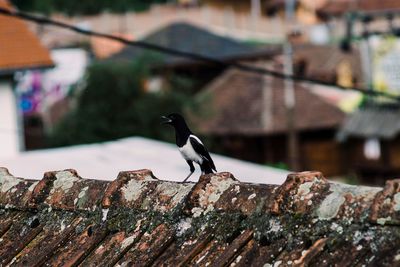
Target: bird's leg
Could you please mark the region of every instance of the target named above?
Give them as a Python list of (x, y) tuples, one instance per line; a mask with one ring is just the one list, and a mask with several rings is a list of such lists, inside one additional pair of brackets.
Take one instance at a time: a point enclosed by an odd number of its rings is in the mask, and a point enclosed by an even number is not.
[(205, 170), (203, 164), (200, 164), (201, 174), (202, 175), (206, 174), (205, 173)]
[(190, 173), (183, 181), (183, 182), (187, 182), (185, 181), (194, 173), (195, 169), (195, 168), (192, 161), (188, 160), (186, 161), (190, 167)]

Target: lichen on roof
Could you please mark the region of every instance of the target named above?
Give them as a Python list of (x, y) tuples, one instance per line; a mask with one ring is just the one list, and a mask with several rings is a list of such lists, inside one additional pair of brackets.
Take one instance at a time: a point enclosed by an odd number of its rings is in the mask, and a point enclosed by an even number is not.
[(376, 188), (329, 183), (319, 172), (303, 172), (289, 175), (285, 183), (280, 186), (242, 183), (230, 173), (220, 173), (201, 176), (197, 183), (181, 183), (159, 180), (148, 170), (121, 172), (114, 181), (108, 182), (81, 178), (75, 170), (46, 173), (40, 182), (13, 177), (6, 169), (0, 169), (0, 188), (8, 188), (0, 192), (0, 266), (74, 265), (145, 266), (318, 266), (398, 266), (400, 262), (400, 216), (399, 212), (400, 194), (399, 180), (388, 181), (385, 188)]

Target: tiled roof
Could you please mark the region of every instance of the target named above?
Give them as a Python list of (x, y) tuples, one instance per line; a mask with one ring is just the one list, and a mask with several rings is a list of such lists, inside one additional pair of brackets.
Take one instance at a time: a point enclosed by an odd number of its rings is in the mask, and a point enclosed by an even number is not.
[[(199, 27), (186, 23), (174, 23), (156, 31), (143, 39), (142, 41), (185, 52), (198, 54), (209, 57), (216, 58), (222, 60), (233, 60), (255, 58), (265, 54), (269, 56), (279, 51), (274, 47), (262, 49), (257, 49), (250, 45), (235, 40), (230, 38), (217, 35)], [(109, 60), (126, 61), (132, 60), (149, 52), (146, 49), (135, 47), (125, 47), (122, 51), (111, 56)], [(164, 65), (172, 66), (197, 63), (186, 58), (162, 54), (158, 54)]]
[(242, 183), (228, 173), (224, 173), (202, 176), (197, 183), (180, 183), (157, 180), (149, 170), (121, 172), (116, 180), (109, 182), (82, 178), (73, 170), (46, 173), (41, 181), (36, 181), (13, 177), (6, 169), (0, 169), (0, 266), (23, 266), (245, 266), (397, 266), (400, 262), (400, 217), (399, 206), (400, 180), (388, 181), (385, 188), (378, 188), (329, 183), (319, 172), (305, 172), (290, 175), (282, 186)]
[[(258, 74), (247, 73), (233, 69), (229, 69), (209, 85), (204, 92), (200, 93), (199, 98), (204, 97), (207, 101), (203, 104), (212, 116), (207, 116), (199, 118), (193, 118), (193, 122), (199, 127), (199, 131), (209, 134), (244, 134), (248, 135), (271, 134), (282, 133), (286, 131), (287, 125), (284, 92), (284, 84), (281, 79), (275, 78), (264, 77)], [(295, 114), (296, 128), (299, 130), (309, 130), (330, 129), (338, 127), (344, 121), (345, 115), (337, 106), (331, 104), (310, 90), (303, 87), (295, 82)], [(239, 110), (238, 107), (246, 107)]]
[(322, 15), (327, 15), (338, 16), (342, 15), (347, 12), (352, 11), (378, 11), (394, 9), (399, 9), (400, 5), (399, 1), (395, 0), (329, 0), (325, 5), (318, 10), (318, 13)]
[(394, 139), (400, 134), (400, 110), (397, 106), (393, 107), (381, 105), (372, 105), (370, 106), (365, 106), (356, 111), (348, 116), (338, 134), (339, 139), (345, 139), (349, 137)]
[[(91, 37), (90, 42), (93, 54), (96, 56), (94, 57), (101, 59), (109, 57), (119, 52), (126, 47), (126, 45), (120, 42), (114, 40), (98, 37)], [(125, 38), (129, 40), (134, 40), (133, 34), (113, 33), (113, 35), (118, 37)]]
[(351, 52), (344, 52), (336, 45), (324, 45), (302, 44), (294, 46), (294, 62), (304, 62), (305, 66), (304, 75), (307, 77), (325, 81), (332, 83), (337, 83), (337, 71), (341, 62), (348, 62), (352, 71), (352, 75), (355, 79), (357, 84), (361, 84), (363, 80), (362, 68), (360, 52), (355, 46)]
[[(45, 47), (41, 45), (37, 37), (29, 30), (27, 24), (21, 20), (3, 15), (0, 15), (0, 73), (11, 73), (14, 71), (24, 69), (49, 67), (54, 66), (48, 51)], [(10, 9), (12, 8), (7, 0), (0, 0), (0, 7)]]

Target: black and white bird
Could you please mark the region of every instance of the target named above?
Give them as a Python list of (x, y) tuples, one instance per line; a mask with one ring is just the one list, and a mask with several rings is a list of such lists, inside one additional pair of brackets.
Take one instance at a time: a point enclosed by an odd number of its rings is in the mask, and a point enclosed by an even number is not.
[(204, 145), (198, 137), (193, 134), (187, 125), (183, 117), (176, 113), (174, 113), (167, 116), (162, 116), (162, 119), (164, 119), (163, 124), (167, 124), (173, 126), (175, 129), (176, 140), (176, 144), (181, 154), (187, 163), (190, 167), (190, 174), (185, 178), (183, 182), (184, 182), (194, 173), (195, 169), (193, 162), (197, 163), (200, 167), (203, 174), (208, 174), (216, 172), (216, 168), (212, 159), (209, 153)]

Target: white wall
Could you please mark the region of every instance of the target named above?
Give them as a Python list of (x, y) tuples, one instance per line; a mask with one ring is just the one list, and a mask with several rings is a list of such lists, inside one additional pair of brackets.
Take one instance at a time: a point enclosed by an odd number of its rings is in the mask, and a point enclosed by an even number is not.
[(19, 154), (19, 146), (18, 123), (18, 116), (15, 96), (12, 90), (12, 83), (10, 82), (0, 81), (0, 158), (9, 158)]

